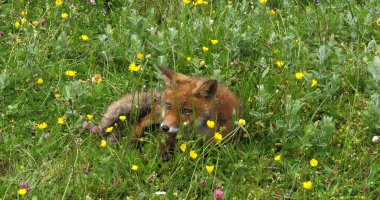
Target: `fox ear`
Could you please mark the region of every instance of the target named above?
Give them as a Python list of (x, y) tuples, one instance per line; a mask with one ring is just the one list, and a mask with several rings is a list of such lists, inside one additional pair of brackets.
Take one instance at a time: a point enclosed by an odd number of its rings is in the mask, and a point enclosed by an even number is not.
[(217, 91), (218, 87), (218, 82), (215, 80), (211, 80), (213, 79), (209, 80), (208, 80), (202, 83), (202, 85), (197, 89), (196, 94), (197, 96), (207, 98), (213, 98), (215, 95)]
[(175, 76), (175, 72), (167, 68), (159, 66), (158, 68), (161, 73), (165, 76), (165, 85), (167, 86), (171, 85), (174, 81)]
[(175, 84), (182, 82), (188, 78), (186, 75), (179, 73), (177, 73), (173, 71), (170, 69), (163, 67), (158, 67), (158, 68), (162, 73), (165, 77), (165, 85), (168, 86), (173, 86)]

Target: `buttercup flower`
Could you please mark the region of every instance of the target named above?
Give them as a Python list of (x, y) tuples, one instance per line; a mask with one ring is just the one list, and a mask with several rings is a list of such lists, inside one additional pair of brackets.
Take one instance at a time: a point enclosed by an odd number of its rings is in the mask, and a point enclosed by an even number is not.
[(308, 182), (303, 182), (303, 188), (307, 189), (308, 190), (312, 189), (312, 182), (310, 181), (306, 181)]
[(214, 169), (214, 165), (210, 165), (212, 166), (206, 166), (206, 169), (208, 173), (212, 173)]
[(311, 87), (315, 87), (318, 83), (319, 82), (315, 79), (314, 78), (311, 82)]
[(132, 170), (137, 171), (139, 167), (137, 165), (133, 165), (131, 168)]
[(24, 16), (21, 20), (21, 24), (26, 24), (27, 22), (27, 20)]
[(25, 10), (22, 10), (20, 14), (23, 16), (25, 16), (29, 13)]
[(20, 24), (17, 20), (14, 25), (15, 28), (19, 28), (20, 26)]
[(274, 15), (276, 14), (276, 11), (273, 9), (272, 8), (269, 12), (269, 14)]
[(18, 194), (22, 196), (23, 196), (27, 193), (27, 189), (23, 188), (21, 188), (18, 190)]
[(211, 40), (211, 42), (214, 46), (215, 45), (220, 41), (216, 40)]
[(277, 60), (276, 65), (281, 68), (282, 67), (284, 66), (284, 62), (282, 61), (278, 61)]
[(245, 126), (246, 125), (246, 121), (243, 119), (239, 119), (239, 121), (238, 122), (240, 126)]
[(38, 130), (39, 129), (43, 129), (47, 128), (47, 123), (45, 122), (43, 122), (37, 125)]
[(113, 128), (112, 125), (110, 128), (109, 126), (106, 130), (107, 134), (108, 133), (112, 132)]
[(57, 7), (63, 6), (62, 5), (62, 0), (56, 0), (55, 3)]
[(91, 114), (87, 114), (86, 117), (88, 120), (92, 120), (93, 119), (93, 115)]
[(76, 74), (77, 72), (73, 70), (66, 70), (65, 73), (66, 76), (72, 77), (76, 76)]
[(299, 41), (300, 40), (296, 39), (292, 42), (296, 45), (299, 45)]
[(267, 0), (260, 0), (261, 5), (262, 4), (266, 4), (267, 2)]
[(318, 161), (317, 160), (313, 158), (313, 159), (310, 160), (310, 164), (312, 167), (316, 167), (318, 165)]
[(42, 78), (39, 78), (36, 83), (40, 85), (44, 83), (42, 82), (44, 82)]
[(90, 38), (86, 35), (85, 34), (81, 35), (81, 37), (82, 41), (86, 41)]
[(215, 132), (214, 137), (214, 139), (218, 141), (219, 143), (223, 138), (222, 134), (218, 133), (220, 132)]
[(184, 143), (180, 145), (180, 150), (183, 152), (185, 152), (187, 147), (186, 143)]
[(39, 22), (35, 20), (35, 21), (32, 22), (33, 25), (36, 26), (40, 23)]
[(190, 3), (192, 1), (188, 0), (183, 0), (182, 2), (186, 5)]
[(141, 60), (145, 57), (144, 56), (142, 53), (137, 53), (137, 56), (136, 57)]
[(213, 127), (214, 129), (215, 123), (215, 122), (211, 120), (207, 120), (207, 124), (208, 128), (212, 129)]
[(126, 120), (126, 116), (119, 116), (119, 118), (121, 121), (125, 121)]
[(186, 57), (187, 61), (191, 62), (189, 61), (191, 61), (191, 57), (187, 57), (187, 59)]
[(200, 63), (201, 66), (205, 65), (205, 61), (203, 60), (201, 60)]
[(129, 66), (129, 71), (134, 72), (136, 72), (140, 70), (140, 66), (138, 64), (137, 66), (135, 62), (132, 62)]
[(107, 144), (106, 140), (101, 140), (100, 146), (103, 148), (104, 148), (108, 145)]
[(205, 53), (206, 52), (210, 49), (207, 47), (203, 46), (202, 49)]
[(62, 125), (64, 124), (64, 119), (60, 117), (57, 119), (57, 124)]
[(295, 74), (297, 80), (301, 80), (303, 78), (304, 74), (301, 72), (299, 72)]
[(60, 98), (62, 95), (58, 93), (57, 93), (54, 95), (56, 99)]
[(280, 161), (281, 159), (281, 155), (276, 155), (278, 156), (275, 156), (274, 160), (276, 161)]
[(193, 159), (196, 159), (198, 155), (196, 152), (197, 151), (191, 150), (189, 155), (191, 155), (189, 156)]
[(64, 13), (61, 14), (61, 16), (63, 19), (67, 19), (68, 18), (68, 14), (64, 12)]

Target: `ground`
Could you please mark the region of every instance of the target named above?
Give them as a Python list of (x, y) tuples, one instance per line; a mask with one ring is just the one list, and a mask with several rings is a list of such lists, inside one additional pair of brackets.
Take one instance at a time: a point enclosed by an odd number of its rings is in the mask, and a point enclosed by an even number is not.
[[(376, 0), (363, 1), (359, 0), (316, 1), (307, 0), (199, 1), (152, 0), (104, 1), (17, 1), (5, 0), (0, 3), (0, 199), (170, 199), (211, 199), (222, 192), (225, 199), (373, 199), (380, 198), (379, 144), (372, 141), (373, 136), (380, 135), (380, 44), (380, 6)], [(244, 105), (242, 118), (247, 124), (235, 123), (235, 127), (243, 133), (243, 138), (220, 142), (206, 141), (199, 137), (179, 137), (174, 155), (167, 163), (161, 160), (158, 148), (164, 138), (155, 130), (149, 128), (140, 148), (133, 147), (129, 133), (132, 125), (127, 118), (119, 144), (113, 144), (99, 133), (93, 133), (91, 128), (98, 123), (107, 106), (124, 94), (150, 88), (158, 90), (164, 88), (164, 81), (157, 71), (157, 66), (165, 66), (181, 73), (217, 79), (237, 94)]]

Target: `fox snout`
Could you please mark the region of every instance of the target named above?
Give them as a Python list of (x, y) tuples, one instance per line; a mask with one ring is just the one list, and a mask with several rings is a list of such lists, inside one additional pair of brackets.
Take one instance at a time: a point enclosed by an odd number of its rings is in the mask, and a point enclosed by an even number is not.
[(179, 130), (179, 128), (171, 126), (169, 126), (163, 123), (161, 123), (161, 130), (165, 132), (166, 133), (177, 133)]

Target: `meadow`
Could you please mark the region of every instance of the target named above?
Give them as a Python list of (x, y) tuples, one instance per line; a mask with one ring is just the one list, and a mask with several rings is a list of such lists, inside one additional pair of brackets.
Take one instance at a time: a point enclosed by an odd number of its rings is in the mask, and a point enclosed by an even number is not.
[[(324, 1), (302, 0), (218, 0), (102, 0), (41, 1), (1, 0), (0, 5), (0, 200), (13, 199), (223, 199), (272, 199), (380, 199), (380, 145), (372, 139), (380, 133), (380, 4), (377, 0), (334, 0)], [(99, 122), (107, 106), (125, 94), (147, 89), (164, 89), (163, 79), (156, 66), (164, 66), (181, 73), (212, 78), (226, 85), (238, 95), (244, 106), (242, 118), (246, 123), (235, 122), (236, 129), (242, 132), (242, 138), (214, 142), (198, 137), (178, 136), (174, 156), (167, 162), (162, 161), (158, 148), (164, 139), (159, 130), (149, 129), (144, 137), (139, 139), (141, 147), (130, 145), (133, 139), (129, 133), (133, 125), (126, 119), (125, 128), (118, 130), (125, 136), (116, 144), (93, 129)]]

